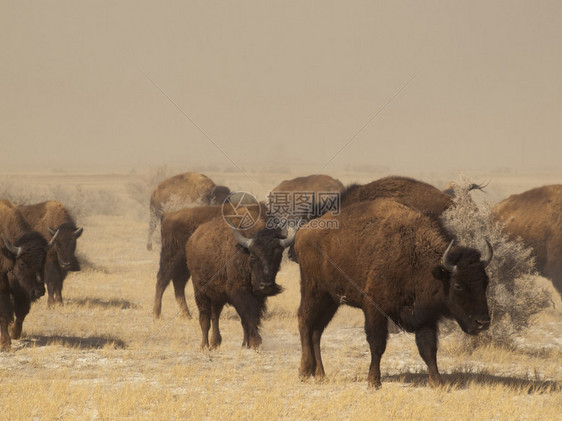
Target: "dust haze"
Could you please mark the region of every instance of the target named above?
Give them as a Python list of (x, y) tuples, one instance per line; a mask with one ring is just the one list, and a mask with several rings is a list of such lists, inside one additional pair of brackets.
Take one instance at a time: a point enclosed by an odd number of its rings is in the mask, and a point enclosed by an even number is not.
[(325, 2), (321, 1), (165, 2), (10, 2), (2, 0), (0, 47), (2, 51), (0, 87), (0, 163), (2, 171), (132, 169), (161, 165), (185, 168), (249, 169), (298, 168), (307, 173), (359, 168), (393, 172), (448, 170), (460, 171), (483, 170), (521, 171), (559, 168), (562, 155), (562, 80), (560, 76), (562, 41), (562, 4), (556, 2), (499, 1), (495, 2)]

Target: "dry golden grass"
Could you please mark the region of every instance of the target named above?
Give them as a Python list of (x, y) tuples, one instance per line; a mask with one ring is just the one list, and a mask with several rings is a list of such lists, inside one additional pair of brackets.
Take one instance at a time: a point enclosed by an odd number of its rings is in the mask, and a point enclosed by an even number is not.
[[(152, 320), (152, 309), (159, 252), (145, 250), (148, 212), (144, 213), (133, 200), (127, 198), (126, 187), (132, 176), (91, 176), (74, 178), (86, 189), (106, 189), (129, 205), (100, 214), (88, 214), (80, 223), (86, 228), (79, 242), (79, 254), (88, 261), (83, 271), (68, 276), (63, 292), (65, 306), (49, 310), (44, 297), (35, 304), (25, 322), (22, 339), (13, 341), (13, 351), (0, 354), (0, 418), (5, 420), (188, 419), (368, 419), (376, 418), (425, 419), (558, 419), (562, 410), (562, 305), (556, 296), (556, 307), (541, 314), (533, 327), (516, 338), (516, 346), (508, 349), (489, 345), (470, 352), (463, 348), (458, 331), (441, 338), (438, 360), (441, 371), (449, 386), (437, 389), (428, 388), (425, 365), (419, 356), (412, 335), (400, 333), (391, 335), (382, 363), (383, 387), (378, 391), (367, 388), (367, 374), (370, 357), (364, 335), (362, 312), (342, 306), (323, 336), (323, 353), (327, 377), (323, 382), (299, 379), (300, 344), (296, 316), (299, 299), (299, 274), (297, 264), (285, 261), (277, 278), (286, 291), (270, 300), (262, 331), (263, 347), (259, 352), (241, 349), (242, 329), (233, 308), (226, 308), (221, 319), (222, 347), (214, 351), (200, 351), (200, 330), (198, 321), (180, 318), (171, 285), (164, 295), (162, 320)], [(252, 186), (244, 187), (244, 177), (210, 173), (216, 181), (230, 185), (235, 189), (253, 190)], [(271, 174), (260, 178), (257, 194), (261, 195), (288, 175)], [(57, 183), (57, 175), (44, 176), (27, 177), (31, 184)], [(379, 175), (342, 175), (342, 182), (369, 181)], [(188, 304), (196, 318), (197, 314), (191, 282), (187, 286)], [(519, 185), (513, 182), (501, 188), (517, 190)], [(64, 175), (65, 183), (71, 184), (72, 175)]]

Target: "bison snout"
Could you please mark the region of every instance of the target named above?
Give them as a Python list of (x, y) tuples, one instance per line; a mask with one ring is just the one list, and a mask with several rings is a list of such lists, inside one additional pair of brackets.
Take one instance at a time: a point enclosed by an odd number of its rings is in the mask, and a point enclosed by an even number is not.
[(40, 285), (32, 289), (32, 297), (34, 300), (39, 298), (45, 295), (46, 290), (43, 284)]
[(61, 265), (62, 268), (68, 271), (80, 271), (81, 268), (79, 263), (77, 262), (79, 261), (76, 261), (72, 262), (62, 262)]
[(478, 331), (482, 331), (488, 329), (490, 325), (491, 321), (489, 317), (481, 319), (475, 321), (476, 328)]

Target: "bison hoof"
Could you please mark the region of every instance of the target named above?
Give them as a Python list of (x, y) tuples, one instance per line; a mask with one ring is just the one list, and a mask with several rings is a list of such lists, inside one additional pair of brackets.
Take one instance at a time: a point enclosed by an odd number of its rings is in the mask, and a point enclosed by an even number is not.
[(376, 381), (369, 381), (368, 386), (375, 389), (379, 389), (383, 386), (382, 385), (380, 380)]
[(211, 338), (210, 344), (210, 348), (212, 349), (216, 349), (216, 348), (220, 347), (220, 346), (222, 342), (222, 338), (220, 336), (217, 338)]
[(12, 325), (10, 329), (9, 330), (10, 337), (13, 339), (19, 339), (21, 336), (22, 330), (21, 326), (16, 325)]
[(254, 338), (250, 338), (248, 345), (248, 348), (254, 349), (256, 350), (260, 348), (262, 344), (262, 340), (261, 337), (258, 337)]
[(440, 387), (445, 385), (445, 383), (443, 379), (442, 379), (440, 375), (436, 375), (438, 376), (431, 376), (430, 375), (429, 382), (430, 387), (435, 388)]

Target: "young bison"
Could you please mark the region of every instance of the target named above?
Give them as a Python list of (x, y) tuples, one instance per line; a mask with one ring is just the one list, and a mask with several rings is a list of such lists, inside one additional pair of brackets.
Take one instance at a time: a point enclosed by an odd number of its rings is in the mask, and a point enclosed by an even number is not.
[[(200, 226), (193, 234), (186, 244), (186, 262), (192, 277), (196, 303), (199, 310), (199, 319), (203, 336), (202, 347), (218, 347), (222, 340), (219, 330), (219, 317), (225, 304), (233, 305), (241, 319), (244, 332), (243, 346), (250, 348), (258, 348), (262, 341), (259, 331), (260, 322), (266, 307), (266, 298), (281, 293), (281, 287), (274, 281), (280, 266), (283, 250), (294, 242), (294, 235), (289, 238), (283, 238), (279, 229), (266, 229), (262, 220), (248, 231), (254, 237), (248, 238), (226, 224), (221, 216)], [(211, 323), (213, 328), (210, 344), (208, 334)]]
[(362, 309), (365, 316), (365, 330), (371, 353), (371, 363), (368, 376), (369, 385), (381, 386), (380, 359), (385, 349), (388, 335), (388, 318), (409, 332), (414, 332), (420, 355), (428, 366), (430, 385), (442, 384), (436, 361), (438, 321), (443, 317), (454, 318), (466, 333), (475, 334), (489, 327), (490, 320), (486, 298), (486, 289), (489, 281), (485, 269), (492, 257), (492, 250), (489, 244), (489, 255), (482, 261), (478, 250), (453, 245), (453, 241), (436, 220), (390, 199), (361, 202), (344, 209), (340, 216), (326, 215), (322, 218), (337, 218), (339, 229), (324, 230), (301, 228), (296, 238), (295, 249), (300, 263), (301, 283), (301, 301), (298, 313), (302, 350), (300, 373), (304, 376), (325, 376), (320, 351), (320, 340), (323, 331), (342, 303)]

